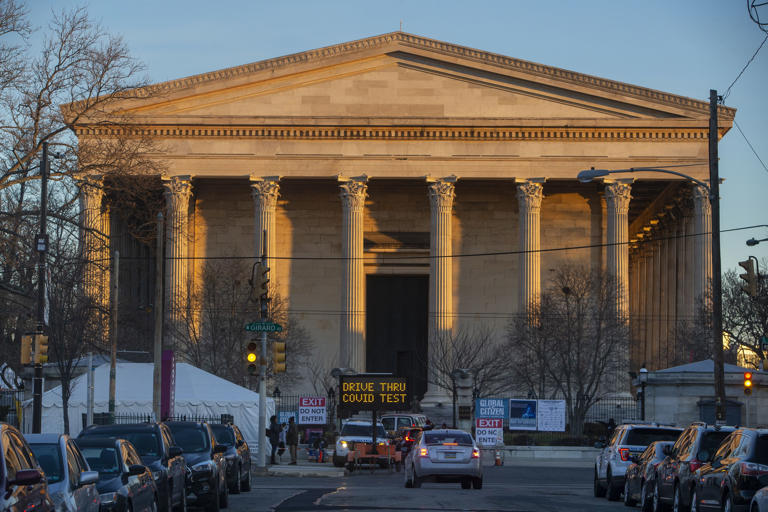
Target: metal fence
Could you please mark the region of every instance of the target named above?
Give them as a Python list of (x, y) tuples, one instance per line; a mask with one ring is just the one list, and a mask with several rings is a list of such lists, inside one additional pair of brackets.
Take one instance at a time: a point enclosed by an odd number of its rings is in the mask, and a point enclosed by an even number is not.
[[(93, 414), (93, 425), (99, 425), (122, 424), (135, 424), (155, 421), (153, 412), (137, 413), (119, 413), (112, 415), (108, 413), (101, 412)], [(178, 415), (166, 418), (166, 421), (186, 421), (216, 423), (232, 423), (234, 418), (229, 414), (222, 414), (217, 416), (209, 415)], [(87, 420), (86, 414), (83, 414), (83, 425), (85, 428)]]
[(22, 416), (23, 391), (9, 390), (2, 390), (0, 393), (0, 421), (10, 424), (18, 428), (21, 428)]

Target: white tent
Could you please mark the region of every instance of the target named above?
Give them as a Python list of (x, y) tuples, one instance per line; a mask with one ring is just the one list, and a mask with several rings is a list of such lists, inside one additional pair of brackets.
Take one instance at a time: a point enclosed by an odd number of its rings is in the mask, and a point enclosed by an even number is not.
[[(175, 416), (218, 417), (222, 414), (230, 414), (253, 449), (257, 447), (259, 394), (186, 363), (176, 363)], [(118, 363), (116, 373), (116, 414), (152, 414), (153, 363)], [(87, 413), (87, 375), (82, 375), (74, 379), (68, 410), (70, 435), (75, 436), (82, 430), (82, 414)], [(60, 385), (44, 393), (42, 400), (42, 432), (63, 432), (64, 427)], [(108, 412), (109, 364), (104, 364), (94, 368), (94, 412)], [(30, 432), (32, 420), (32, 400), (24, 403), (24, 432)], [(267, 397), (267, 420), (274, 410), (274, 400)]]

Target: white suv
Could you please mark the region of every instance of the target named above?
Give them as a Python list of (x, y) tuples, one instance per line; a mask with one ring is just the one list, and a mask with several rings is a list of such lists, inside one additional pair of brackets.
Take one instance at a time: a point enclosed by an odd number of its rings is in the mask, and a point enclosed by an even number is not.
[(594, 474), (594, 497), (606, 497), (613, 501), (618, 500), (624, 488), (625, 473), (630, 465), (632, 456), (639, 456), (653, 441), (676, 441), (682, 431), (682, 428), (667, 427), (645, 424), (625, 424), (616, 427), (609, 441), (602, 449), (596, 459)]
[[(372, 424), (370, 420), (350, 420), (343, 424), (340, 435), (335, 444), (335, 450), (333, 458), (333, 462), (336, 467), (341, 467), (345, 465), (349, 451), (354, 448), (354, 443), (372, 443)], [(389, 444), (386, 431), (381, 423), (377, 422), (376, 438), (378, 444)]]

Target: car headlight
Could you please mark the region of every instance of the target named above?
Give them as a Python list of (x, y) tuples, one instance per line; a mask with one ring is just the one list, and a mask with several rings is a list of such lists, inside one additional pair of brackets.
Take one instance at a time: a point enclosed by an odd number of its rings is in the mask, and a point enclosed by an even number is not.
[(347, 446), (348, 446), (346, 441), (342, 440), (341, 439), (340, 444), (342, 448), (347, 448)]
[(110, 493), (106, 493), (100, 494), (100, 500), (102, 504), (111, 504), (117, 501), (118, 497), (118, 493), (116, 492), (108, 492)]
[(191, 469), (194, 474), (214, 473), (215, 466), (212, 461), (203, 461), (192, 466)]

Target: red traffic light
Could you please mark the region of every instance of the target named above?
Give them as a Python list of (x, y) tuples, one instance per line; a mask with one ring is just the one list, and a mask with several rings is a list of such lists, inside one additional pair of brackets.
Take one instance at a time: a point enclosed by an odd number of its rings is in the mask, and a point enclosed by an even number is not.
[(744, 372), (744, 383), (743, 381), (744, 392), (746, 395), (750, 395), (752, 391), (753, 384), (752, 379), (753, 374), (750, 372)]

